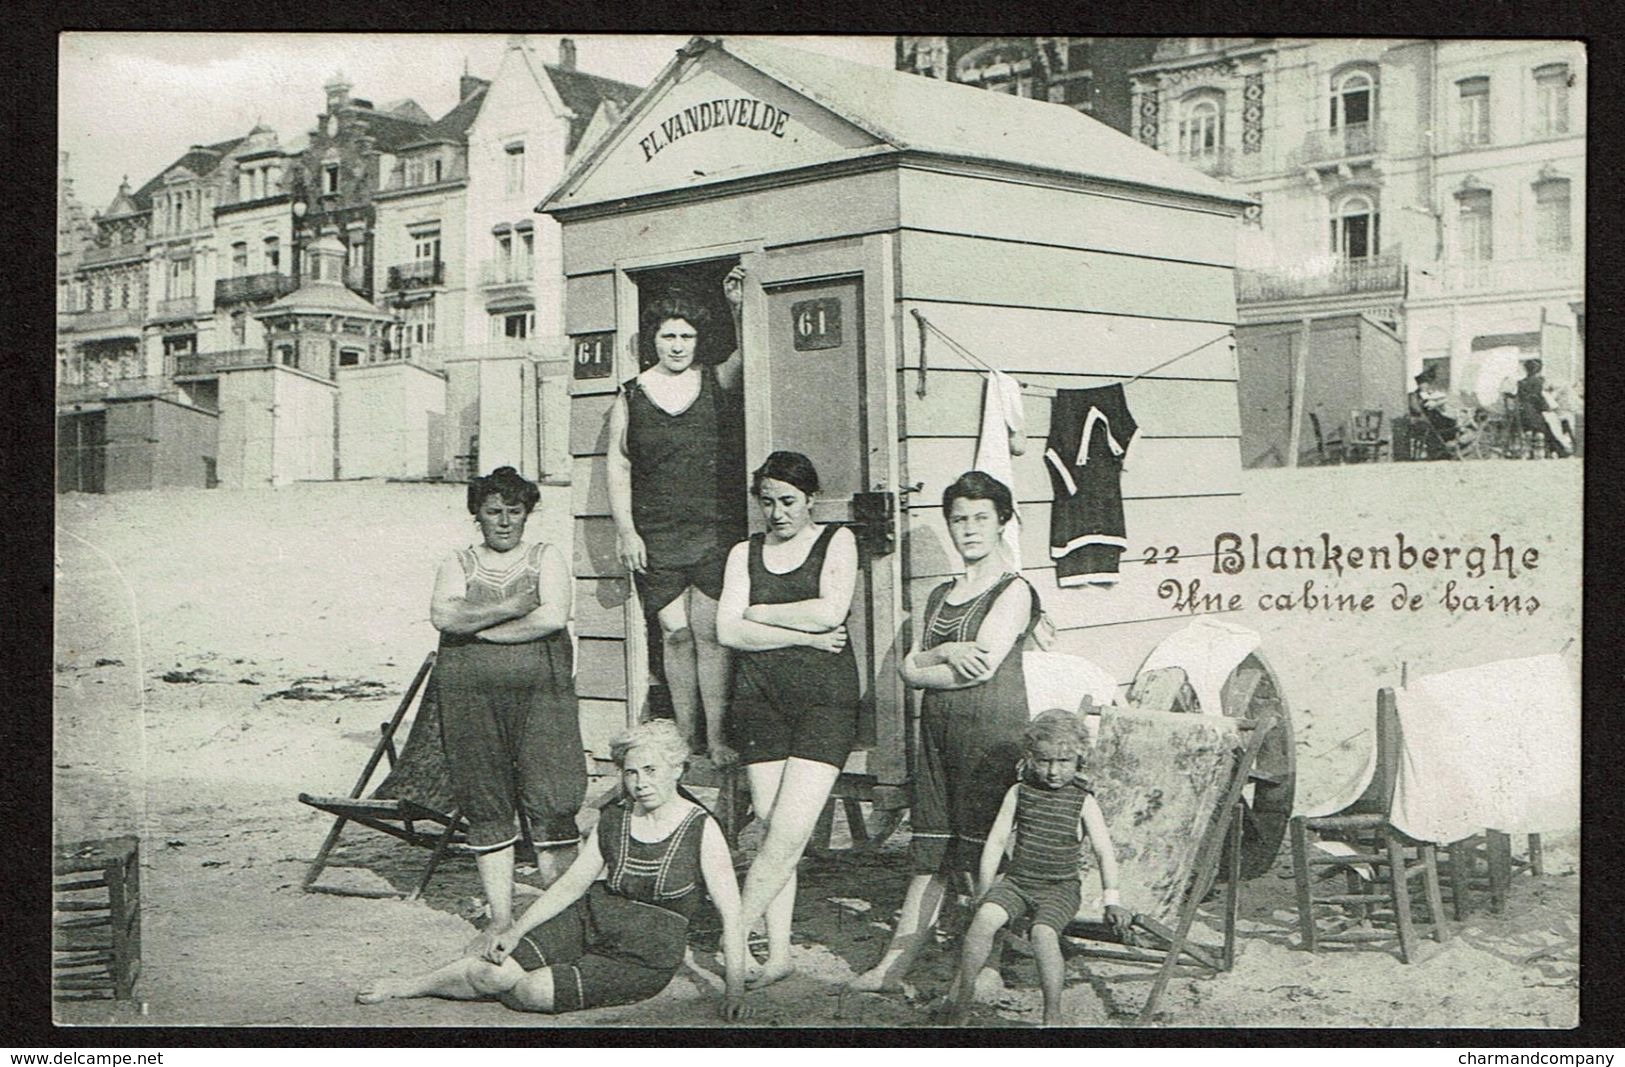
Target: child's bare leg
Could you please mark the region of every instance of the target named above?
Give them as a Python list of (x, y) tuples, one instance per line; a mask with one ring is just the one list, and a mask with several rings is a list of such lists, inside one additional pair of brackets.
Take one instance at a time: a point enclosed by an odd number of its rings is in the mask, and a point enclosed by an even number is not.
[(1004, 908), (994, 903), (984, 903), (977, 911), (964, 938), (960, 970), (951, 992), (953, 997), (948, 1021), (953, 1025), (963, 1025), (974, 997), (976, 976), (987, 962), (993, 947), (996, 935), (1010, 922), (1010, 916)]
[(1031, 927), (1029, 937), (1035, 955), (1044, 1004), (1043, 1025), (1048, 1026), (1062, 1025), (1060, 1005), (1064, 979), (1064, 961), (1059, 944), (1058, 932), (1052, 926), (1035, 924)]

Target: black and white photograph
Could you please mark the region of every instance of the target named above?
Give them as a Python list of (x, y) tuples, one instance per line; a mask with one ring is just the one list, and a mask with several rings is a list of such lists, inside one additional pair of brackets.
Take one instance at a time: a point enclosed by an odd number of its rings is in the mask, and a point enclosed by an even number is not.
[(58, 38), (50, 976), (33, 1009), (60, 1027), (689, 1027), (881, 1029), (952, 1041), (955, 1028), (1574, 1030), (1581, 1020), (1580, 826), (1587, 43), (1558, 37), (826, 36), (68, 31)]

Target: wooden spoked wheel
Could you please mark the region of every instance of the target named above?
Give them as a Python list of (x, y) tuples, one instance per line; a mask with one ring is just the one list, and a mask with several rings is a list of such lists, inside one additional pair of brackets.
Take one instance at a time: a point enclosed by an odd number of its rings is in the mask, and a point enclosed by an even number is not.
[[(1282, 844), (1293, 809), (1296, 755), (1290, 713), (1277, 676), (1260, 652), (1251, 653), (1236, 666), (1220, 692), (1223, 715), (1258, 722), (1272, 716), (1243, 794), (1240, 878), (1247, 881), (1269, 872)], [(1231, 868), (1228, 847), (1220, 866), (1221, 878)]]

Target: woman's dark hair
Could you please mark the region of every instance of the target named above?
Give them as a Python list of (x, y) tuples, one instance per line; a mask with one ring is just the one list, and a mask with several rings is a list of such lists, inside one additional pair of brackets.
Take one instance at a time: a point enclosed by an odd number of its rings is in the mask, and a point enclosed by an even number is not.
[(540, 495), (538, 486), (522, 476), (511, 466), (503, 466), (492, 471), (489, 475), (472, 479), (467, 488), (467, 509), (471, 515), (477, 515), (486, 498), (498, 494), (506, 505), (522, 505), (528, 516), (538, 502)]
[(988, 500), (993, 503), (998, 520), (1001, 525), (1009, 522), (1014, 515), (1013, 499), (1009, 488), (995, 478), (979, 470), (972, 470), (963, 474), (944, 490), (942, 498), (942, 510), (945, 518), (949, 518), (953, 502), (958, 499), (975, 500)]
[(667, 293), (641, 307), (639, 343), (642, 366), (651, 366), (656, 359), (654, 345), (655, 337), (661, 325), (668, 320), (680, 319), (689, 323), (697, 332), (696, 357), (698, 353), (698, 346), (707, 335), (711, 316), (707, 306), (682, 291)]
[(820, 485), (818, 474), (811, 460), (803, 454), (790, 451), (774, 451), (752, 475), (750, 490), (752, 497), (759, 495), (763, 481), (767, 479), (777, 480), (790, 484), (809, 496), (819, 491)]

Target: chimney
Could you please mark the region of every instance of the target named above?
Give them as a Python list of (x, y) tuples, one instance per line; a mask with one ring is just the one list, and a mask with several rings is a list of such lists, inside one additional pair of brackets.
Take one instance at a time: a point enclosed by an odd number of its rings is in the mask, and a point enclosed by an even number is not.
[(468, 61), (465, 55), (463, 70), (459, 82), (459, 101), (465, 100), (483, 84), (483, 80), (471, 75), (469, 71)]
[(576, 70), (576, 42), (571, 38), (560, 38), (558, 45), (558, 61), (557, 66), (565, 70)]
[(343, 76), (342, 72), (336, 72), (324, 87), (327, 98), (327, 113), (332, 114), (337, 112), (349, 103), (349, 93), (353, 85)]

